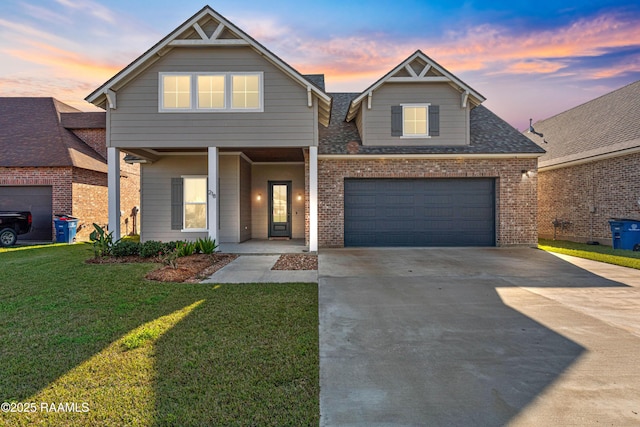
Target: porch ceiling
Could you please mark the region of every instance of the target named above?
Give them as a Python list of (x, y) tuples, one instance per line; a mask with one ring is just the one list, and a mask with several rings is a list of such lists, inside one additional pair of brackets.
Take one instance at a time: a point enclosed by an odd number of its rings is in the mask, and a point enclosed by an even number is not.
[(237, 152), (241, 151), (245, 155), (253, 162), (304, 162), (303, 148), (244, 148), (240, 149), (236, 148), (221, 148), (219, 152)]
[[(230, 152), (237, 153), (241, 152), (253, 162), (304, 162), (303, 148), (294, 147), (254, 148), (233, 148), (219, 148), (220, 153)], [(200, 153), (206, 155), (208, 149), (204, 148), (182, 148), (128, 149), (122, 149), (127, 153), (138, 158), (151, 162), (157, 161), (161, 156), (170, 155), (198, 154)]]

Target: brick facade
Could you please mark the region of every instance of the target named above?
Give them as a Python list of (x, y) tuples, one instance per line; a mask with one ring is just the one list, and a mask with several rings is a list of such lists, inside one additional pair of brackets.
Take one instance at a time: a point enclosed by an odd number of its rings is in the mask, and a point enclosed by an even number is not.
[[(320, 247), (344, 247), (344, 178), (470, 178), (475, 177), (496, 178), (496, 244), (500, 246), (521, 245), (537, 245), (537, 177), (535, 171), (537, 167), (537, 159), (442, 159), (325, 159), (318, 160), (319, 175), (318, 190), (318, 230)], [(523, 176), (522, 170), (533, 171), (527, 176)], [(306, 161), (307, 180), (308, 183), (308, 161)]]
[(52, 186), (52, 213), (68, 213), (72, 211), (72, 205), (71, 201), (73, 191), (72, 187), (73, 167), (0, 167), (0, 185), (13, 186)]
[[(80, 219), (77, 234), (77, 241), (86, 241), (93, 228), (92, 224), (106, 225), (108, 221), (108, 202), (107, 173), (68, 166), (66, 167), (0, 167), (0, 185), (11, 186), (52, 186), (52, 214), (67, 214)], [(140, 168), (138, 164), (130, 165), (123, 161), (124, 153), (121, 153), (121, 189), (120, 193), (121, 209), (124, 213), (121, 219), (121, 230), (123, 234), (132, 231), (133, 220), (132, 216), (132, 209), (140, 206)], [(74, 130), (74, 133), (100, 154), (106, 158), (105, 129)], [(140, 233), (140, 213), (136, 215), (137, 232)], [(52, 228), (52, 239), (56, 236)]]
[(79, 138), (83, 141), (99, 154), (106, 160), (107, 158), (106, 138), (106, 134), (105, 129), (72, 129), (71, 131)]
[[(596, 161), (578, 165), (539, 172), (538, 183), (538, 225), (540, 238), (553, 238), (555, 230), (556, 238), (581, 242), (595, 240), (611, 246), (611, 234), (608, 219), (613, 218), (640, 218), (640, 208), (637, 203), (640, 198), (640, 153)], [(554, 227), (553, 222), (557, 219), (558, 227)], [(595, 208), (594, 212), (589, 211), (591, 207)]]

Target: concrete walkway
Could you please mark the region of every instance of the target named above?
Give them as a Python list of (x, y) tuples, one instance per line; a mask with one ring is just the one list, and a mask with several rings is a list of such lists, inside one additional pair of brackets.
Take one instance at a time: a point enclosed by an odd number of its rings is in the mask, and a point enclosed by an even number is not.
[(281, 270), (270, 270), (278, 259), (280, 255), (241, 255), (236, 259), (221, 269), (208, 278), (202, 281), (202, 283), (317, 283), (318, 279), (318, 272), (314, 270), (287, 271)]
[(320, 409), (322, 426), (447, 426), (640, 425), (640, 271), (558, 256), (530, 248), (416, 248), (412, 249), (332, 249), (319, 252)]

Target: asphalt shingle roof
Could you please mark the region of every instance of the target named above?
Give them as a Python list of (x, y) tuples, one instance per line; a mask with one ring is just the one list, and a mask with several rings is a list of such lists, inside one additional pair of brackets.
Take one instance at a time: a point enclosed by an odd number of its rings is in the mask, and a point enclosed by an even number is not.
[(105, 159), (61, 124), (60, 115), (66, 113), (85, 114), (53, 98), (0, 97), (0, 167), (50, 167), (71, 166), (103, 172), (107, 172), (107, 165)]
[[(319, 154), (446, 154), (531, 154), (544, 153), (544, 150), (485, 107), (481, 105), (471, 110), (470, 117), (470, 145), (466, 146), (369, 146), (363, 145), (354, 121), (346, 123), (345, 118), (351, 101), (361, 93), (329, 93), (333, 98), (333, 106), (330, 125), (327, 127), (319, 126)], [(358, 147), (353, 149), (356, 142)]]
[(640, 80), (600, 97), (544, 120), (534, 123), (535, 131), (544, 135), (545, 144), (541, 138), (533, 134), (525, 133), (529, 138), (542, 146), (548, 152), (540, 160), (540, 167), (555, 165), (640, 146)]

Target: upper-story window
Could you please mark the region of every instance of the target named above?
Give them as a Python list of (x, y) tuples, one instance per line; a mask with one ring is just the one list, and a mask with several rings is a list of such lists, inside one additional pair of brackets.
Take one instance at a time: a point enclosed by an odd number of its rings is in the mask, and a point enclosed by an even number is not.
[(403, 136), (408, 137), (428, 137), (428, 105), (403, 105)]
[(263, 112), (263, 72), (237, 73), (159, 73), (159, 112)]
[(404, 104), (391, 107), (391, 135), (406, 138), (430, 138), (434, 136), (439, 136), (439, 105), (423, 104)]

